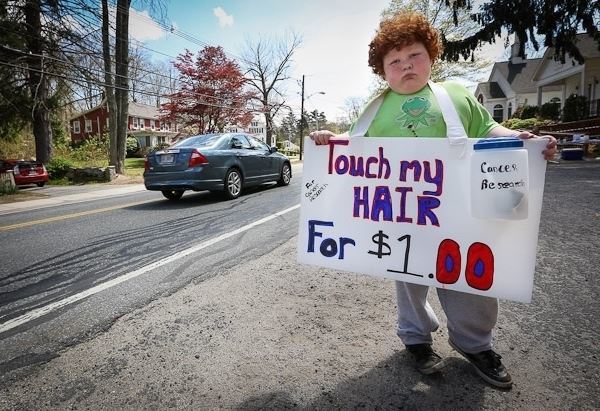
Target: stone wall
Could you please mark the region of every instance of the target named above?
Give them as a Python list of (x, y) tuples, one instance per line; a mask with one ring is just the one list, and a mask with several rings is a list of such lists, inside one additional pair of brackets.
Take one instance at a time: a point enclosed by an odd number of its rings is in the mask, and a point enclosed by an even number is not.
[(92, 167), (77, 169), (71, 169), (67, 174), (68, 179), (74, 182), (110, 182), (116, 178), (115, 166), (109, 166), (105, 168)]

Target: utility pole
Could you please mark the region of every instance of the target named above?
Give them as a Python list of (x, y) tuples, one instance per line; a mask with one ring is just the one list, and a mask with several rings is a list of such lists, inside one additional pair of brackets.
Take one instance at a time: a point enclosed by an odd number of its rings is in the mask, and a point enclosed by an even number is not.
[(304, 141), (303, 143), (304, 137), (303, 139), (304, 117), (304, 83), (305, 77), (303, 74), (302, 78), (301, 99), (301, 107), (300, 128), (299, 126), (300, 134), (300, 149), (299, 158), (301, 162), (303, 158)]

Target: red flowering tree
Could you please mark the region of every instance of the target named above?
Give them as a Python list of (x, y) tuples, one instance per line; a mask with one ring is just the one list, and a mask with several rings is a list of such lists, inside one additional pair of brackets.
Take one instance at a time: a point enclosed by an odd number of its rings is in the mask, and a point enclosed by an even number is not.
[(161, 105), (161, 119), (189, 126), (197, 127), (199, 133), (222, 132), (227, 125), (247, 126), (253, 117), (249, 109), (248, 101), (255, 96), (246, 89), (247, 81), (243, 76), (237, 63), (227, 57), (221, 47), (207, 46), (199, 52), (196, 57), (188, 50), (178, 56), (173, 66), (179, 71), (179, 91), (168, 96), (170, 101)]

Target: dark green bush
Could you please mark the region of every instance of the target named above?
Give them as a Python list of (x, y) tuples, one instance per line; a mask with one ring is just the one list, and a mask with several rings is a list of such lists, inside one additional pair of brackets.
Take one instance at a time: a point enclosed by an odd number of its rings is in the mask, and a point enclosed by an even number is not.
[(53, 116), (51, 119), (52, 137), (53, 143), (55, 147), (59, 146), (64, 147), (68, 146), (70, 142), (70, 136), (62, 121), (60, 119)]
[(585, 96), (570, 95), (565, 101), (565, 104), (563, 110), (563, 121), (567, 122), (572, 121), (576, 121), (587, 117), (587, 100)]
[(65, 177), (68, 172), (71, 168), (76, 168), (73, 162), (67, 159), (59, 157), (54, 157), (50, 162), (47, 167), (47, 169), (51, 179), (60, 179)]
[(526, 119), (535, 117), (538, 113), (538, 107), (536, 106), (529, 106), (527, 105), (522, 107), (518, 116), (518, 117), (522, 119)]
[(544, 104), (540, 107), (539, 114), (539, 116), (544, 119), (547, 119), (558, 120), (560, 115), (560, 104), (558, 104), (549, 102)]

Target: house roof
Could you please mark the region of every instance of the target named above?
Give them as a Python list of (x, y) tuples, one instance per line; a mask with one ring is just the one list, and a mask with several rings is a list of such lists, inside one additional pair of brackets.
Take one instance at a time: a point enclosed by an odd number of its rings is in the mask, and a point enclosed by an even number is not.
[[(590, 36), (584, 33), (585, 34), (578, 34), (576, 38), (578, 39), (576, 44), (580, 52), (585, 59), (594, 58), (600, 58), (600, 50), (599, 48), (600, 44), (594, 41), (593, 37)], [(554, 50), (549, 51), (554, 55)]]
[(92, 108), (82, 112), (78, 113), (70, 118), (70, 120), (74, 120), (82, 116), (84, 116), (97, 110), (107, 103), (105, 99), (103, 99), (98, 106)]
[(484, 83), (479, 83), (478, 88), (487, 98), (495, 99), (496, 98), (506, 98), (505, 94), (500, 87), (497, 82), (482, 82)]
[[(128, 115), (130, 116), (143, 118), (148, 119), (159, 119), (159, 109), (154, 106), (142, 104), (130, 101), (128, 105)], [(102, 100), (102, 102), (97, 106), (89, 110), (79, 113), (74, 116), (72, 116), (70, 120), (73, 120), (93, 112), (106, 105), (106, 100)]]
[(159, 115), (159, 109), (154, 106), (146, 105), (130, 101), (128, 107), (128, 115), (132, 116), (150, 119), (158, 119)]
[(514, 64), (509, 61), (495, 63), (494, 70), (498, 70), (508, 82), (515, 93), (535, 93), (537, 90), (536, 84), (533, 78), (535, 72), (542, 60), (540, 57), (536, 59), (527, 59), (522, 63)]
[[(590, 59), (600, 58), (600, 43), (595, 42), (595, 41), (592, 37), (585, 34), (579, 34), (576, 36), (577, 42), (576, 44), (580, 52), (586, 61)], [(543, 69), (545, 62), (554, 58), (554, 54), (555, 52), (554, 48), (550, 47), (546, 49), (542, 58), (545, 61), (537, 67), (535, 74), (534, 72), (533, 78), (537, 79), (539, 74)], [(565, 64), (570, 64), (568, 61), (569, 55), (566, 55), (567, 63)]]

